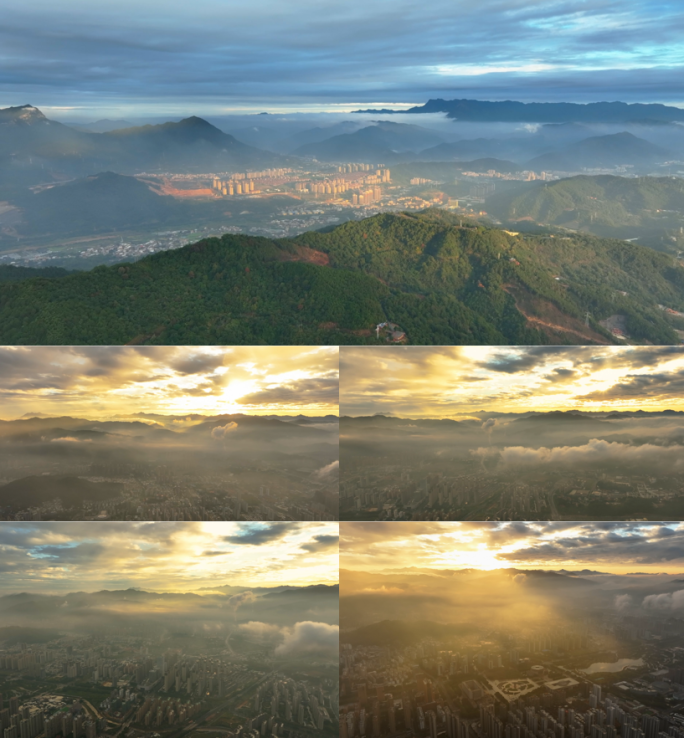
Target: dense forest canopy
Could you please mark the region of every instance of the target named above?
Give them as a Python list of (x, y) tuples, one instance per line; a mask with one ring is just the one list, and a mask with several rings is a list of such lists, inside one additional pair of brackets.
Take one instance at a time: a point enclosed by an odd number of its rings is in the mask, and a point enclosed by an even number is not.
[(519, 235), (465, 221), (446, 211), (430, 210), (417, 214), (385, 214), (288, 239), (273, 240), (239, 235), (210, 238), (178, 250), (158, 253), (134, 263), (99, 268), (54, 279), (36, 278), (0, 285), (0, 339), (7, 344), (121, 344), (132, 343), (189, 344), (336, 344), (385, 342), (386, 336), (376, 337), (375, 325), (388, 320), (398, 324), (411, 344), (476, 344), (611, 343), (616, 339), (597, 322), (612, 315), (621, 315), (631, 340), (667, 345), (680, 342), (668, 317), (658, 304), (684, 311), (684, 269), (673, 264), (672, 258), (636, 244), (584, 235)]

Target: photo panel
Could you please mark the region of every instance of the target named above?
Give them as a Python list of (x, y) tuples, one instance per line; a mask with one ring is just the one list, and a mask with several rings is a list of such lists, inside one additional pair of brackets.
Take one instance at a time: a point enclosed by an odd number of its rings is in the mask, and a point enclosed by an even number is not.
[(683, 607), (684, 603), (684, 526), (680, 523), (646, 522), (418, 522), (340, 522), (340, 736), (455, 738), (606, 738), (682, 736), (680, 706), (684, 697)]
[(5, 738), (52, 736), (87, 738), (126, 736), (138, 738), (240, 738), (317, 736), (331, 738), (338, 734), (338, 523), (142, 522), (40, 522), (0, 523), (0, 547), (3, 551), (0, 590), (0, 717)]
[(684, 346), (674, 346), (486, 347), (340, 347), (341, 382), (340, 387), (340, 518), (344, 520), (406, 521), (467, 520), (680, 520), (684, 515)]
[(250, 521), (337, 520), (338, 512), (338, 347), (116, 347), (0, 347), (0, 521), (71, 520)]

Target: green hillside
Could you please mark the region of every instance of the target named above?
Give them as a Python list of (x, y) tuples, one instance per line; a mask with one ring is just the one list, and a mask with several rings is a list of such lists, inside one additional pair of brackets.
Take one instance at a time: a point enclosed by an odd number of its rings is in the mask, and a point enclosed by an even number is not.
[[(639, 238), (648, 239), (645, 244), (659, 246), (651, 242), (658, 235), (665, 242), (661, 248), (676, 249), (680, 234), (679, 230), (684, 222), (684, 179), (672, 177), (648, 177), (630, 178), (604, 175), (600, 176), (579, 176), (547, 183), (537, 182), (488, 198), (487, 210), (497, 217), (509, 221), (527, 218), (536, 222), (590, 232), (603, 237)], [(680, 247), (684, 246), (683, 238)]]
[(595, 322), (614, 314), (623, 315), (628, 334), (636, 341), (669, 344), (680, 342), (658, 303), (684, 310), (684, 269), (674, 267), (671, 258), (635, 244), (590, 237), (515, 236), (471, 223), (462, 225), (448, 212), (435, 210), (417, 214), (386, 214), (279, 241), (235, 235), (211, 238), (179, 250), (158, 253), (134, 263), (99, 268), (55, 279), (33, 279), (0, 286), (0, 340), (6, 344), (322, 344), (377, 343), (374, 324), (388, 319), (399, 324), (411, 344), (472, 344), (611, 343), (615, 339)]
[(0, 265), (0, 282), (17, 282), (37, 277), (60, 278), (74, 272), (58, 267), (47, 267), (35, 268), (10, 265)]

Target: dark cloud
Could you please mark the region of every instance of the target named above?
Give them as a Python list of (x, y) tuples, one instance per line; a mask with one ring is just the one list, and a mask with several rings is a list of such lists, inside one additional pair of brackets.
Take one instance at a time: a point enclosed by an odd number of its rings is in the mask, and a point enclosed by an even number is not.
[(240, 398), (241, 405), (291, 405), (314, 404), (338, 404), (339, 398), (339, 380), (335, 377), (323, 377), (303, 379), (285, 383), (279, 386), (264, 389)]
[(592, 400), (616, 400), (628, 398), (640, 398), (653, 397), (658, 398), (669, 397), (673, 398), (684, 396), (684, 371), (667, 373), (661, 372), (650, 374), (628, 375), (622, 380), (617, 382), (611, 387), (605, 390), (589, 393), (586, 398)]
[(542, 366), (550, 359), (557, 360), (566, 358), (572, 361), (576, 359), (577, 355), (574, 349), (570, 349), (566, 347), (532, 347), (519, 350), (509, 350), (505, 352), (496, 353), (483, 362), (477, 362), (480, 367), (489, 371), (511, 374), (515, 374)]
[[(613, 564), (654, 564), (684, 561), (684, 531), (679, 524), (651, 523), (591, 523), (544, 523), (546, 535), (553, 532), (558, 536), (552, 539), (543, 536), (531, 537), (529, 545), (510, 552), (499, 552), (496, 558), (513, 563), (544, 562), (549, 566), (569, 560), (593, 565), (599, 563), (603, 566)], [(567, 537), (562, 535), (564, 528), (568, 533)]]
[(82, 4), (72, 0), (59, 6), (38, 0), (29, 5), (10, 0), (3, 5), (1, 87), (8, 102), (25, 103), (27, 90), (49, 104), (148, 108), (195, 107), (195, 111), (234, 103), (264, 104), (354, 101), (421, 101), (428, 97), (472, 97), (540, 99), (636, 99), (680, 101), (682, 10), (675, 2), (636, 0), (628, 4), (607, 0), (578, 5), (570, 1), (485, 0), (477, 4), (439, 0), (427, 5), (402, 0), (365, 3), (358, 0), (322, 6), (310, 0), (280, 2), (261, 0), (248, 4), (201, 0), (190, 5), (168, 0), (163, 13), (149, 0)]
[(311, 553), (315, 553), (339, 547), (339, 536), (323, 534), (312, 537), (314, 538), (310, 541), (301, 545), (300, 548)]
[(232, 544), (256, 546), (267, 544), (280, 539), (300, 528), (300, 524), (296, 523), (272, 523), (260, 525), (258, 524), (253, 525), (249, 524), (241, 526), (241, 533), (234, 535), (226, 536), (224, 540)]
[(228, 551), (212, 550), (208, 550), (201, 553), (202, 557), (211, 557), (228, 555), (233, 552)]

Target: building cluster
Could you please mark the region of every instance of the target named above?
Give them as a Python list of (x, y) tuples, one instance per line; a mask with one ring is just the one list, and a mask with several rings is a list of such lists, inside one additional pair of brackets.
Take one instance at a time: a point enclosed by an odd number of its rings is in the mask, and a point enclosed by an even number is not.
[[(602, 472), (579, 474), (562, 469), (545, 470), (542, 475), (536, 468), (528, 474), (519, 473), (514, 479), (503, 473), (483, 470), (471, 460), (455, 465), (464, 470), (471, 469), (470, 473), (452, 474), (424, 469), (419, 463), (409, 466), (397, 463), (394, 457), (376, 459), (371, 457), (355, 464), (357, 473), (343, 475), (340, 485), (340, 510), (342, 515), (369, 512), (377, 520), (448, 520), (471, 519), (494, 520), (527, 520), (581, 519), (609, 505), (614, 515), (624, 516), (622, 509), (637, 510), (641, 500), (647, 512), (652, 504), (663, 504), (679, 498), (684, 492), (684, 475), (663, 475), (658, 477)], [(441, 468), (449, 468), (446, 461)]]
[(487, 479), (474, 475), (461, 475), (449, 478), (439, 473), (422, 474), (409, 471), (400, 467), (389, 466), (343, 480), (340, 486), (341, 511), (353, 511), (372, 510), (378, 513), (382, 519), (420, 520), (425, 515), (435, 516), (438, 510), (449, 512), (462, 511), (475, 504), (488, 494), (490, 488)]
[(371, 205), (381, 200), (382, 198), (382, 189), (377, 186), (370, 189), (370, 188), (364, 191), (352, 194), (352, 204), (359, 207)]
[(27, 704), (22, 704), (17, 696), (10, 697), (6, 708), (3, 696), (0, 694), (0, 728), (3, 738), (56, 738), (56, 736), (79, 738), (95, 738), (106, 729), (106, 720), (89, 715), (77, 699), (69, 706), (65, 705), (62, 698), (54, 696), (32, 701)]
[(227, 196), (250, 194), (257, 192), (255, 188), (255, 180), (271, 180), (284, 178), (293, 171), (288, 168), (279, 168), (260, 171), (253, 171), (231, 174), (229, 178), (223, 179), (217, 176), (212, 179), (212, 188), (216, 194)]
[(257, 688), (253, 697), (252, 704), (255, 715), (247, 720), (245, 726), (245, 734), (257, 732), (250, 738), (257, 738), (264, 735), (282, 735), (285, 725), (291, 724), (310, 728), (321, 731), (336, 724), (338, 710), (336, 689), (325, 690), (322, 684), (313, 686), (304, 682), (275, 674)]
[[(383, 197), (383, 191), (380, 185), (389, 183), (391, 179), (389, 169), (379, 168), (372, 173), (360, 176), (345, 176), (321, 179), (300, 180), (294, 183), (294, 191), (298, 193), (304, 193), (312, 195), (317, 198), (337, 199), (346, 193), (351, 193), (351, 204), (358, 207), (370, 205), (380, 201)], [(368, 167), (360, 172), (372, 172), (370, 165), (358, 165)]]
[[(222, 521), (287, 521), (291, 520), (328, 521), (338, 520), (337, 487), (312, 475), (312, 469), (297, 469), (271, 465), (258, 458), (246, 460), (229, 473), (203, 473), (192, 464), (187, 466), (150, 463), (117, 463), (101, 462), (92, 464), (61, 460), (40, 471), (44, 475), (68, 475), (96, 483), (119, 485), (108, 499), (84, 499), (66, 506), (58, 496), (27, 508), (0, 506), (0, 520), (31, 521), (64, 519), (73, 520)], [(0, 460), (0, 485), (35, 473), (32, 457), (6, 454)]]

